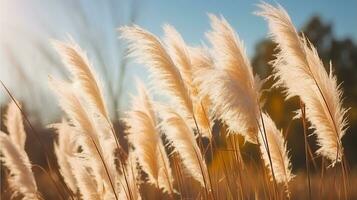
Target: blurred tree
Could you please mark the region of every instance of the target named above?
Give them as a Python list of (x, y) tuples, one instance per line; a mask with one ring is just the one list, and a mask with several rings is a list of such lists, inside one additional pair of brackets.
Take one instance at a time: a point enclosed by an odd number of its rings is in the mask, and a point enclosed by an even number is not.
[[(352, 164), (357, 162), (356, 156), (353, 156), (352, 152), (357, 152), (357, 135), (352, 133), (357, 132), (357, 45), (350, 38), (338, 39), (333, 35), (333, 26), (329, 23), (324, 23), (318, 16), (314, 16), (301, 28), (301, 32), (315, 45), (327, 71), (328, 71), (329, 62), (331, 61), (339, 82), (344, 92), (344, 106), (352, 109), (348, 112), (349, 123), (349, 127), (346, 134), (343, 139), (343, 143), (348, 160)], [(293, 115), (293, 111), (299, 109), (298, 99), (295, 98), (284, 103), (284, 97), (281, 95), (282, 91), (278, 89), (273, 89), (266, 93), (266, 109), (271, 115), (279, 127), (283, 128), (288, 134), (288, 141), (295, 141), (287, 145), (292, 149), (293, 161), (295, 166), (300, 166), (304, 164), (304, 147), (301, 121), (296, 120), (291, 123), (291, 119)], [(256, 45), (255, 54), (252, 60), (255, 71), (263, 77), (270, 75), (272, 68), (269, 62), (274, 59), (274, 54), (277, 53), (276, 44), (269, 39), (265, 39)], [(270, 79), (266, 84), (267, 89), (271, 87), (274, 81)], [(315, 143), (312, 137), (309, 142)]]

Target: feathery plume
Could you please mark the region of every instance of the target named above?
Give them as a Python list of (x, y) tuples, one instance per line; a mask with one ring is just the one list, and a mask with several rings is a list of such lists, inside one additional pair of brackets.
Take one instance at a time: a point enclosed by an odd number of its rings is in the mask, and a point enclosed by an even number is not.
[(145, 87), (141, 82), (137, 83), (138, 96), (134, 97), (132, 101), (132, 108), (130, 112), (128, 112), (128, 116), (125, 120), (129, 126), (128, 133), (129, 131), (128, 140), (133, 146), (134, 148), (133, 154), (134, 153), (138, 159), (139, 163), (145, 172), (148, 174), (149, 182), (162, 189), (166, 192), (173, 193), (173, 178), (169, 162), (163, 145), (157, 130), (157, 123), (152, 104)]
[(88, 112), (94, 112), (95, 116), (97, 116), (96, 120), (92, 120), (91, 122), (96, 129), (98, 146), (103, 158), (106, 162), (105, 164), (109, 171), (111, 178), (112, 179), (118, 176), (115, 164), (115, 155), (114, 155), (116, 147), (122, 150), (112, 125), (109, 114), (107, 110), (104, 98), (101, 90), (101, 86), (100, 82), (93, 71), (93, 68), (84, 52), (75, 42), (65, 43), (57, 41), (53, 44), (61, 56), (66, 66), (73, 76), (73, 85), (79, 87), (79, 91), (83, 94), (81, 100), (83, 103), (83, 108)]
[(165, 134), (177, 153), (180, 155), (181, 159), (187, 170), (195, 180), (197, 180), (201, 185), (206, 188), (210, 191), (210, 187), (207, 167), (204, 159), (196, 142), (194, 134), (182, 116), (170, 108), (168, 107), (160, 106), (161, 116), (164, 119), (161, 125), (165, 131)]
[(73, 173), (71, 164), (70, 159), (75, 156), (78, 151), (79, 143), (76, 141), (78, 133), (72, 129), (75, 129), (69, 125), (64, 119), (62, 122), (57, 124), (53, 124), (48, 127), (57, 129), (58, 141), (54, 145), (54, 150), (57, 158), (57, 162), (59, 166), (59, 170), (65, 182), (72, 191), (76, 194), (77, 188), (77, 184), (75, 176)]
[(184, 83), (181, 75), (171, 58), (166, 51), (159, 39), (149, 32), (143, 29), (138, 26), (124, 26), (119, 29), (121, 33), (121, 37), (129, 41), (129, 55), (136, 58), (137, 62), (143, 64), (147, 67), (151, 74), (152, 83), (153, 87), (159, 91), (163, 91), (161, 93), (170, 95), (175, 102), (179, 107), (184, 113), (185, 116), (193, 116), (193, 107), (191, 99), (187, 88)]
[[(215, 68), (214, 67), (214, 62), (212, 56), (211, 56), (207, 47), (201, 47), (203, 48), (197, 47), (189, 47), (189, 54), (191, 58), (192, 66), (192, 71), (193, 77), (199, 77), (203, 71), (207, 70)], [(209, 112), (209, 110), (211, 103), (207, 94), (203, 94), (203, 93), (200, 89), (202, 84), (203, 84), (199, 79), (195, 78), (193, 78), (193, 83), (196, 87), (198, 92), (198, 97), (203, 105), (205, 105), (205, 107), (207, 111), (205, 112)]]
[(76, 131), (82, 135), (81, 139), (83, 151), (82, 156), (86, 157), (90, 161), (91, 165), (90, 166), (94, 172), (96, 179), (98, 187), (99, 192), (104, 194), (103, 189), (108, 192), (113, 191), (115, 194), (114, 180), (117, 176), (116, 171), (114, 160), (114, 152), (110, 152), (104, 147), (115, 146), (112, 140), (100, 138), (102, 139), (100, 141), (98, 130), (90, 115), (89, 115), (77, 96), (72, 87), (72, 85), (62, 81), (51, 79), (49, 81), (52, 89), (56, 94), (59, 98), (59, 102), (61, 107), (70, 119), (76, 129)]
[(58, 52), (61, 56), (67, 68), (71, 73), (73, 77), (73, 82), (75, 86), (79, 87), (79, 90), (83, 96), (82, 101), (84, 101), (86, 108), (95, 114), (98, 118), (93, 121), (97, 126), (98, 132), (100, 135), (100, 139), (103, 143), (111, 140), (108, 138), (112, 138), (115, 141), (116, 145), (108, 146), (104, 149), (106, 154), (106, 157), (110, 158), (114, 153), (116, 147), (122, 150), (115, 132), (111, 123), (110, 117), (106, 107), (105, 101), (101, 89), (101, 85), (98, 79), (93, 71), (92, 67), (84, 51), (75, 43), (73, 41), (69, 43), (65, 43), (57, 41), (54, 41), (53, 43)]
[(73, 157), (69, 157), (68, 160), (69, 164), (71, 167), (72, 173), (75, 180), (76, 184), (83, 199), (94, 200), (101, 199), (101, 195), (98, 191), (96, 182), (93, 178), (89, 171), (87, 166), (85, 165), (88, 165), (87, 161), (82, 158), (75, 156)]
[(79, 85), (80, 89), (87, 98), (90, 103), (91, 107), (95, 109), (104, 117), (109, 119), (109, 116), (102, 93), (100, 88), (100, 83), (96, 77), (92, 69), (93, 68), (90, 63), (85, 52), (74, 42), (66, 43), (58, 41), (54, 41), (53, 44), (55, 48), (61, 56), (64, 63), (67, 68), (72, 75), (73, 82)]
[(201, 89), (203, 93), (208, 95), (212, 103), (212, 108), (215, 112), (215, 115), (227, 124), (230, 132), (237, 133), (243, 135), (248, 142), (256, 143), (258, 127), (257, 122), (259, 118), (259, 110), (260, 90), (262, 83), (258, 77), (254, 77), (252, 68), (247, 57), (242, 43), (233, 29), (223, 17), (219, 18), (213, 15), (210, 15), (212, 31), (207, 33), (207, 37), (213, 46), (213, 52), (215, 64), (215, 68), (205, 70), (201, 70), (201, 75), (197, 77), (197, 81), (201, 82)]
[(108, 157), (114, 153), (116, 147), (122, 150), (122, 148), (116, 135), (108, 113), (103, 95), (101, 89), (101, 83), (95, 75), (93, 68), (87, 57), (86, 53), (74, 42), (67, 43), (55, 41), (53, 43), (58, 52), (61, 56), (63, 61), (68, 69), (72, 75), (72, 80), (75, 86), (79, 87), (79, 90), (83, 96), (82, 100), (85, 104), (86, 108), (95, 114), (98, 118), (93, 122), (97, 124), (98, 132), (100, 135), (100, 139), (106, 141), (110, 141), (109, 137), (115, 141), (116, 145), (111, 146), (107, 146), (105, 149)]
[(193, 93), (193, 94), (197, 93), (197, 92), (192, 82), (193, 79), (192, 74), (192, 65), (191, 60), (186, 43), (185, 42), (182, 37), (174, 27), (170, 25), (166, 24), (163, 28), (165, 33), (164, 40), (165, 43), (167, 47), (168, 52), (173, 61), (175, 65), (178, 69), (186, 86), (191, 94)]
[(275, 7), (268, 4), (264, 3), (259, 5), (261, 10), (257, 14), (264, 17), (268, 21), (272, 39), (278, 44), (279, 52), (273, 66), (274, 70), (274, 77), (277, 79), (276, 86), (286, 88), (287, 99), (294, 96), (298, 96), (304, 103), (306, 107), (306, 117), (311, 122), (314, 132), (317, 136), (317, 140), (320, 147), (316, 153), (325, 157), (332, 161), (332, 165), (340, 161), (343, 155), (343, 149), (341, 139), (346, 131), (347, 122), (346, 115), (347, 109), (342, 107), (342, 91), (337, 83), (336, 77), (333, 73), (331, 64), (329, 75), (326, 71), (323, 64), (318, 55), (317, 51), (309, 41), (304, 37), (299, 36), (290, 18), (287, 13), (281, 6)]
[[(275, 124), (272, 120), (268, 114), (263, 113), (263, 119), (266, 137), (263, 138), (264, 133), (258, 134), (259, 143), (260, 145), (260, 149), (262, 153), (262, 157), (267, 168), (268, 168), (272, 178), (272, 171), (269, 158), (268, 150), (264, 144), (267, 143), (269, 144), (269, 152), (271, 157), (272, 163), (272, 167), (274, 172), (275, 180), (279, 183), (286, 185), (286, 191), (289, 195), (288, 184), (294, 176), (291, 171), (291, 165), (287, 150), (286, 143), (280, 130), (278, 130)], [(259, 130), (263, 130), (262, 126)]]
[(195, 72), (200, 70), (201, 69), (213, 68), (214, 66), (214, 62), (212, 57), (209, 52), (209, 49), (206, 47), (189, 47), (188, 49), (191, 60), (192, 66), (193, 75), (195, 76), (196, 75)]
[[(205, 131), (203, 131), (203, 135), (205, 132), (207, 137), (210, 138), (212, 137), (210, 128), (212, 123), (211, 114), (211, 102), (208, 95), (199, 90), (202, 86), (200, 85), (204, 84), (196, 78), (193, 79), (193, 84), (196, 86), (198, 93), (196, 98), (198, 99), (199, 103), (194, 104), (194, 110), (195, 116), (198, 122)], [(191, 57), (193, 77), (197, 77), (201, 76), (201, 72), (207, 69), (212, 69), (214, 66), (213, 59), (206, 47), (198, 48), (200, 47), (189, 47), (189, 53)]]
[(8, 106), (5, 115), (5, 121), (4, 123), (8, 131), (9, 135), (10, 138), (13, 143), (13, 144), (17, 145), (19, 149), (25, 149), (26, 134), (25, 131), (23, 121), (22, 114), (20, 110), (17, 106), (17, 105), (21, 106), (16, 100), (17, 104), (13, 101), (11, 101)]
[[(165, 25), (164, 28), (165, 36), (164, 40), (168, 49), (169, 54), (175, 64), (179, 70), (183, 80), (188, 89), (193, 105), (193, 111), (199, 127), (203, 135), (211, 139), (210, 126), (210, 121), (208, 112), (206, 112), (206, 108), (208, 111), (208, 105), (205, 105), (205, 110), (198, 94), (199, 94), (198, 87), (193, 80), (193, 73), (194, 71), (193, 64), (196, 64), (196, 69), (202, 67), (203, 63), (197, 63), (200, 62), (205, 62), (202, 60), (197, 61), (197, 59), (205, 59), (203, 58), (197, 58), (202, 55), (196, 55), (196, 58), (191, 58), (190, 52), (190, 48), (186, 44), (181, 35), (177, 32), (175, 28), (169, 25)], [(195, 63), (192, 63), (194, 59)], [(193, 120), (187, 119), (188, 121)], [(192, 118), (192, 116), (189, 117)]]
[(8, 135), (1, 131), (0, 132), (0, 142), (2, 157), (0, 157), (5, 166), (9, 169), (10, 173), (8, 178), (11, 189), (15, 190), (14, 196), (17, 196), (20, 192), (24, 197), (22, 198), (26, 200), (35, 199), (39, 199), (39, 195), (37, 189), (36, 183), (31, 168), (31, 164), (29, 159), (24, 149), (20, 149), (18, 144), (11, 139)]

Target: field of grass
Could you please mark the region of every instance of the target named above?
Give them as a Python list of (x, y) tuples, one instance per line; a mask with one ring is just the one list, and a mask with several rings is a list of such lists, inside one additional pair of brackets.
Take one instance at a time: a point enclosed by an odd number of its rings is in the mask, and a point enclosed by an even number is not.
[[(224, 18), (209, 14), (212, 29), (206, 34), (211, 46), (189, 47), (179, 33), (170, 25), (164, 25), (165, 37), (159, 38), (137, 25), (119, 27), (120, 39), (127, 42), (129, 57), (146, 66), (150, 74), (150, 84), (146, 85), (137, 79), (137, 94), (132, 96), (130, 108), (122, 119), (111, 120), (101, 84), (87, 54), (74, 42), (52, 41), (53, 46), (58, 52), (71, 75), (69, 82), (49, 75), (48, 83), (64, 113), (63, 120), (46, 126), (54, 132), (53, 144), (48, 145), (32, 125), (17, 99), (6, 89), (10, 99), (2, 121), (7, 129), (0, 133), (1, 159), (1, 199), (213, 199), (357, 199), (356, 185), (357, 173), (350, 168), (341, 140), (348, 126), (346, 118), (347, 109), (342, 106), (343, 93), (333, 72), (333, 65), (326, 71), (315, 48), (304, 35), (298, 33), (286, 11), (282, 7), (261, 3), (256, 14), (267, 20), (273, 41), (277, 43), (279, 52), (273, 62), (273, 72), (271, 76), (275, 83), (273, 87), (284, 88), (286, 99), (297, 96), (300, 100), (300, 107), (295, 117), (303, 123), (306, 161), (304, 168), (293, 172), (289, 146), (295, 142), (286, 140), (286, 131), (279, 129), (264, 108), (263, 86), (266, 81), (256, 75), (245, 52), (243, 42)], [(26, 145), (38, 145), (37, 153), (44, 157), (43, 167), (33, 163), (26, 149)], [(313, 130), (318, 149), (312, 149), (307, 141), (309, 129)], [(25, 141), (30, 134), (34, 141), (30, 144)], [(120, 120), (120, 129), (114, 122)]]

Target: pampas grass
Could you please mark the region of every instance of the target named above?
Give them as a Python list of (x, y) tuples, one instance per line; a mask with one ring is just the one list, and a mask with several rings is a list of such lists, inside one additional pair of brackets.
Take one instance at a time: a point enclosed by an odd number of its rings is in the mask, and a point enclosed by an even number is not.
[(78, 151), (79, 145), (77, 141), (77, 132), (73, 130), (74, 128), (69, 125), (64, 119), (61, 123), (49, 126), (57, 130), (58, 140), (54, 146), (54, 150), (57, 158), (57, 162), (59, 166), (59, 170), (65, 182), (72, 192), (76, 194), (77, 188), (77, 183), (73, 169), (76, 166), (72, 166), (70, 161), (75, 155)]
[[(100, 82), (93, 72), (93, 68), (88, 59), (85, 52), (73, 41), (67, 43), (56, 41), (52, 41), (55, 48), (61, 56), (64, 63), (68, 70), (72, 75), (72, 80), (73, 84), (79, 91), (82, 95), (82, 100), (86, 105), (87, 110), (92, 114), (98, 118), (92, 122), (96, 123), (99, 130), (100, 137), (104, 140), (111, 140), (106, 138), (112, 138), (116, 143), (116, 147), (122, 152), (122, 148), (116, 135), (107, 109), (102, 91)], [(110, 156), (115, 151), (115, 147), (113, 146), (108, 150), (109, 154), (107, 155)]]
[(40, 199), (40, 198), (34, 176), (32, 172), (32, 166), (28, 157), (25, 151), (26, 134), (24, 128), (22, 118), (22, 114), (16, 105), (14, 101), (9, 103), (6, 114), (6, 121), (5, 123), (10, 135), (8, 135), (0, 130), (0, 139), (1, 153), (2, 155), (1, 160), (10, 171), (10, 175), (8, 180), (11, 188), (14, 192), (12, 196), (15, 197), (22, 194), (23, 198), (24, 199), (28, 200), (33, 199)]
[(161, 126), (165, 130), (165, 134), (177, 153), (180, 155), (182, 161), (190, 175), (201, 184), (202, 187), (207, 188), (209, 192), (211, 189), (210, 184), (209, 177), (206, 164), (198, 146), (195, 139), (194, 134), (183, 117), (172, 109), (167, 107), (160, 106), (160, 114), (163, 119)]
[(139, 180), (138, 178), (139, 174), (136, 163), (137, 163), (136, 156), (134, 156), (134, 153), (129, 153), (126, 166), (125, 169), (127, 176), (128, 177), (122, 176), (120, 178), (117, 184), (119, 185), (120, 191), (119, 195), (119, 199), (128, 200), (128, 199), (133, 200), (140, 200), (141, 196), (139, 192)]
[(26, 135), (25, 131), (21, 112), (17, 106), (21, 106), (18, 102), (17, 104), (13, 101), (11, 101), (8, 106), (7, 109), (5, 116), (5, 121), (4, 123), (8, 131), (9, 135), (9, 136), (14, 143), (20, 149), (25, 149)]
[(278, 80), (275, 86), (280, 86), (286, 88), (287, 99), (297, 95), (305, 103), (306, 109), (306, 117), (311, 123), (318, 140), (319, 148), (316, 153), (327, 158), (334, 164), (340, 161), (343, 155), (343, 149), (341, 139), (345, 133), (347, 128), (346, 109), (342, 107), (342, 92), (335, 76), (331, 64), (329, 73), (327, 73), (322, 62), (319, 57), (317, 51), (305, 36), (299, 36), (286, 11), (281, 6), (275, 7), (264, 3), (258, 6), (262, 9), (257, 14), (263, 16), (269, 23), (272, 39), (278, 44), (279, 52), (273, 66), (274, 70), (274, 77)]
[[(282, 131), (278, 130), (274, 123), (270, 117), (270, 116), (264, 113), (263, 116), (264, 126), (266, 133), (267, 138), (262, 137), (264, 133), (258, 134), (259, 143), (260, 145), (260, 149), (262, 153), (262, 157), (267, 168), (269, 168), (272, 181), (273, 179), (273, 173), (277, 182), (284, 185), (287, 192), (289, 195), (288, 184), (294, 176), (291, 171), (291, 164), (286, 145), (286, 142), (282, 134)], [(271, 158), (272, 162), (272, 166), (271, 168), (268, 151), (264, 143), (269, 143), (269, 151)], [(262, 123), (260, 130), (263, 130)]]
[(178, 69), (182, 77), (182, 79), (187, 87), (190, 93), (193, 94), (198, 93), (193, 85), (192, 68), (192, 64), (187, 45), (181, 36), (176, 29), (172, 26), (167, 24), (163, 27), (165, 35), (164, 36), (164, 41), (167, 47), (167, 50), (175, 65)]
[(186, 116), (193, 116), (193, 105), (187, 88), (183, 82), (182, 76), (164, 47), (161, 41), (154, 35), (138, 26), (134, 26), (130, 27), (126, 26), (120, 28), (121, 38), (125, 39), (129, 41), (129, 56), (136, 58), (137, 62), (145, 65), (151, 74), (152, 84), (156, 91), (164, 91), (159, 93), (168, 94), (173, 99), (175, 103)]
[(53, 41), (53, 45), (60, 55), (65, 65), (72, 76), (72, 81), (80, 88), (78, 88), (87, 98), (90, 103), (91, 107), (96, 110), (105, 118), (109, 118), (109, 116), (102, 93), (100, 87), (100, 83), (93, 72), (92, 67), (85, 53), (75, 42), (66, 43), (57, 41)]
[(137, 85), (138, 95), (132, 99), (132, 109), (128, 113), (126, 121), (129, 127), (128, 132), (129, 132), (128, 139), (129, 143), (135, 148), (133, 152), (138, 159), (139, 163), (144, 171), (148, 174), (148, 182), (162, 189), (166, 192), (173, 193), (173, 179), (170, 164), (160, 137), (155, 115), (151, 101), (149, 98), (148, 93), (142, 83), (138, 81)]
[(36, 183), (31, 168), (31, 164), (24, 149), (19, 149), (15, 143), (10, 138), (10, 137), (3, 132), (1, 132), (0, 135), (1, 152), (3, 156), (1, 160), (10, 171), (10, 176), (8, 180), (11, 188), (14, 192), (13, 196), (17, 196), (20, 192), (22, 194), (24, 199), (39, 199)]
[(261, 82), (258, 77), (253, 75), (252, 68), (247, 57), (242, 43), (233, 29), (223, 17), (219, 18), (213, 15), (210, 15), (212, 31), (207, 33), (207, 37), (213, 46), (213, 51), (215, 66), (214, 68), (201, 71), (201, 75), (196, 77), (197, 81), (202, 82), (201, 87), (202, 93), (207, 94), (212, 102), (212, 106), (217, 118), (222, 120), (228, 125), (230, 132), (240, 134), (244, 136), (246, 140), (253, 143), (257, 143), (257, 121), (259, 118), (259, 105)]
[(111, 148), (107, 149), (103, 148), (109, 144), (113, 147), (114, 143), (109, 143), (108, 139), (101, 139), (92, 117), (88, 113), (78, 97), (74, 92), (72, 85), (65, 82), (53, 79), (50, 79), (50, 84), (53, 90), (59, 98), (59, 102), (63, 110), (64, 110), (71, 121), (76, 128), (76, 131), (82, 135), (81, 139), (83, 151), (83, 156), (90, 161), (90, 166), (93, 171), (96, 178), (99, 193), (106, 196), (106, 192), (113, 192), (116, 196), (116, 191), (114, 187), (114, 184), (116, 176), (116, 168), (114, 164), (114, 152), (110, 152)]
[[(121, 147), (110, 117), (111, 111), (107, 109), (101, 84), (85, 52), (74, 42), (52, 42), (71, 75), (70, 83), (49, 77), (49, 86), (57, 97), (59, 104), (65, 115), (62, 121), (48, 126), (55, 129), (57, 138), (54, 144), (54, 151), (57, 161), (58, 176), (51, 176), (53, 166), (48, 159), (49, 175), (62, 199), (157, 199), (276, 199), (301, 198), (297, 181), (301, 176), (293, 171), (286, 140), (269, 115), (263, 111), (261, 100), (263, 82), (254, 72), (245, 51), (243, 42), (229, 23), (222, 17), (209, 15), (212, 30), (206, 33), (210, 46), (189, 46), (173, 26), (165, 25), (162, 42), (158, 37), (136, 25), (119, 27), (120, 37), (128, 41), (129, 53), (137, 62), (146, 66), (150, 73), (150, 86), (148, 91), (142, 82), (137, 83), (137, 95), (132, 97), (130, 109), (121, 122), (127, 134), (123, 141), (129, 145), (127, 150)], [(301, 115), (310, 121), (319, 146), (317, 154), (329, 159), (333, 165), (344, 159), (341, 140), (347, 128), (346, 111), (342, 106), (342, 94), (331, 66), (328, 74), (315, 49), (304, 36), (298, 34), (285, 10), (281, 8), (262, 3), (258, 13), (268, 20), (273, 40), (278, 43), (279, 52), (273, 64), (274, 76), (277, 80), (275, 86), (284, 87), (288, 98), (298, 95), (307, 108)], [(8, 172), (7, 178), (14, 197), (26, 199), (41, 199), (29, 159), (25, 151), (26, 134), (22, 120), (24, 112), (20, 112), (20, 104), (15, 100), (9, 104), (5, 114), (5, 124), (8, 134), (0, 132), (1, 160)], [(329, 198), (341, 197), (336, 184), (340, 183), (335, 178), (333, 188), (337, 193)], [(251, 143), (248, 148), (241, 144), (243, 140)], [(349, 197), (347, 190), (349, 184), (345, 184), (345, 198)], [(315, 194), (312, 196), (322, 198), (326, 196)], [(161, 94), (168, 98), (163, 100)], [(344, 177), (347, 170), (343, 168)], [(57, 185), (57, 181), (65, 183)]]
[(210, 138), (212, 137), (210, 129), (211, 125), (208, 111), (209, 109), (208, 104), (205, 104), (205, 108), (203, 109), (202, 100), (199, 96), (199, 89), (197, 83), (193, 81), (194, 71), (204, 66), (205, 59), (202, 54), (200, 55), (198, 51), (192, 59), (190, 52), (195, 51), (188, 47), (183, 39), (176, 29), (170, 25), (165, 25), (164, 28), (165, 35), (164, 40), (166, 44), (169, 54), (173, 60), (175, 64), (179, 70), (183, 80), (189, 92), (193, 105), (193, 112), (194, 116), (197, 121), (198, 125), (203, 136)]
[(68, 160), (74, 178), (79, 191), (83, 199), (94, 200), (100, 199), (102, 198), (97, 188), (97, 184), (93, 176), (89, 171), (88, 162), (82, 158), (74, 157), (69, 157)]

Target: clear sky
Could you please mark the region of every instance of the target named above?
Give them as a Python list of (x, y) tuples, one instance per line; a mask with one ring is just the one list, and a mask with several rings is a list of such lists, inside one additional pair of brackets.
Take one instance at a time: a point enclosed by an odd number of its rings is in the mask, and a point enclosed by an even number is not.
[[(101, 46), (99, 50), (103, 55), (106, 65), (109, 69), (109, 73), (114, 79), (118, 77), (118, 66), (121, 50), (115, 45), (122, 44), (118, 39), (117, 28), (110, 15), (110, 11), (120, 18), (128, 18), (128, 0), (117, 1), (112, 7), (108, 6), (108, 0), (82, 0), (81, 6), (88, 21), (85, 25), (78, 14), (82, 12), (73, 7), (78, 1), (70, 0), (0, 0), (0, 78), (21, 100), (36, 97), (40, 107), (45, 104), (52, 108), (57, 104), (53, 98), (47, 98), (48, 94), (47, 79), (49, 74), (55, 74), (56, 68), (53, 63), (43, 60), (43, 56), (34, 43), (44, 45), (45, 52), (51, 55), (56, 55), (52, 58), (59, 61), (59, 57), (55, 54), (49, 44), (49, 40), (53, 38), (63, 40), (69, 33), (88, 53), (89, 57), (98, 68), (99, 62), (92, 56), (97, 54), (90, 49), (89, 43), (95, 41)], [(267, 35), (267, 25), (263, 19), (253, 14), (260, 0), (175, 0), (136, 0), (138, 16), (136, 23), (161, 37), (163, 24), (168, 23), (176, 27), (188, 44), (197, 45), (205, 41), (204, 33), (210, 29), (207, 13), (223, 15), (235, 29), (245, 44), (249, 56), (253, 56), (256, 43)], [(301, 27), (312, 15), (319, 15), (325, 22), (333, 23), (333, 31), (338, 38), (349, 37), (357, 41), (357, 0), (347, 0), (343, 1), (331, 0), (279, 0), (273, 1), (269, 0), (268, 3), (274, 4), (279, 3), (286, 9), (297, 27)], [(145, 79), (146, 75), (144, 70), (131, 62), (125, 80), (124, 101), (127, 101), (127, 93), (133, 90), (133, 76), (138, 76)], [(23, 84), (24, 76), (31, 80), (31, 85), (37, 91), (41, 91), (35, 95), (31, 92), (26, 91), (28, 86)], [(19, 74), (14, 65), (14, 59), (23, 69), (23, 74)], [(7, 97), (1, 89), (0, 100), (2, 104)], [(119, 87), (115, 84), (114, 91)], [(37, 106), (32, 106), (35, 111)], [(30, 105), (34, 105), (35, 99)]]
[[(209, 22), (207, 17), (207, 13), (222, 14), (231, 24), (235, 28), (243, 41), (244, 39), (249, 55), (254, 51), (254, 45), (261, 39), (266, 36), (267, 30), (267, 25), (261, 18), (252, 14), (256, 9), (256, 4), (260, 2), (259, 0), (203, 0), (192, 1), (188, 0), (172, 1), (160, 1), (147, 1), (141, 5), (141, 11), (138, 23), (157, 34), (163, 33), (160, 28), (162, 24), (169, 23), (175, 26), (189, 43), (199, 44), (205, 34), (203, 33), (209, 29)], [(295, 25), (299, 27), (309, 19), (313, 15), (319, 15), (327, 22), (333, 23), (336, 36), (341, 37), (352, 37), (357, 41), (357, 0), (351, 0), (339, 1), (335, 0), (280, 0), (276, 1), (266, 1), (269, 3), (279, 3), (287, 10)]]

